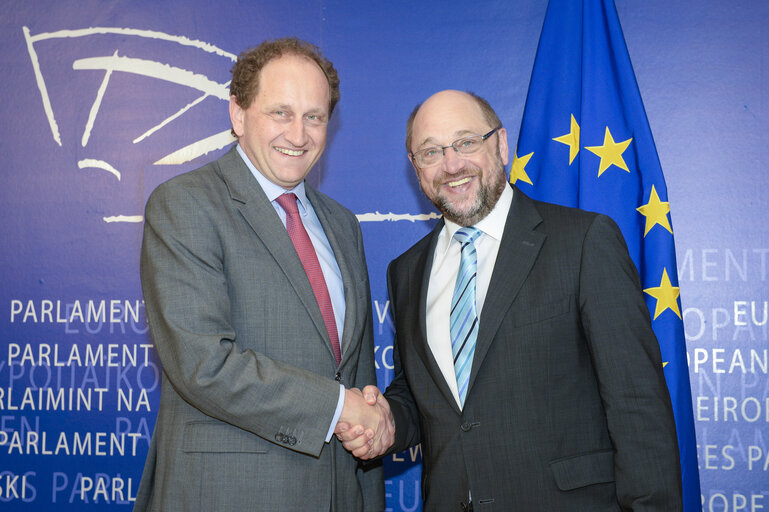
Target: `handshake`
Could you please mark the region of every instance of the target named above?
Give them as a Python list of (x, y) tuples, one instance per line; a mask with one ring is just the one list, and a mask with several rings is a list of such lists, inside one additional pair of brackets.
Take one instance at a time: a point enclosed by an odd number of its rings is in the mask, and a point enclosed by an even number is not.
[(342, 443), (344, 448), (351, 452), (355, 457), (364, 460), (369, 460), (383, 455), (394, 444), (395, 426), (389, 404), (376, 386), (368, 385), (362, 391), (356, 388), (346, 389), (343, 410), (334, 431), (335, 435)]

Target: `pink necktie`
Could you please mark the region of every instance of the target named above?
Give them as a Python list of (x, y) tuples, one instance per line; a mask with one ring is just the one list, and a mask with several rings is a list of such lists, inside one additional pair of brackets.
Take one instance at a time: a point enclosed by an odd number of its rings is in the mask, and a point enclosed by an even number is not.
[(319, 306), (325, 324), (331, 341), (332, 349), (338, 365), (341, 359), (341, 352), (332, 303), (317, 255), (308, 234), (301, 220), (297, 205), (297, 199), (294, 193), (288, 193), (278, 196), (275, 200), (283, 209), (286, 214), (286, 228), (305, 270)]

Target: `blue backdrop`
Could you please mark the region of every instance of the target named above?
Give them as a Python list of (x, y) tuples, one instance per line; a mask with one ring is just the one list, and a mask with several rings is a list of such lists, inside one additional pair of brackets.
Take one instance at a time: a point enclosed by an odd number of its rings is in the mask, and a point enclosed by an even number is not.
[[(414, 105), (441, 88), (477, 91), (495, 106), (515, 146), (547, 2), (543, 0), (494, 1), (472, 4), (444, 2), (345, 2), (338, 0), (278, 2), (139, 1), (13, 2), (0, 2), (1, 103), (0, 231), (3, 259), (0, 292), (0, 506), (4, 510), (129, 510), (136, 492), (158, 404), (160, 368), (147, 330), (137, 275), (144, 202), (157, 184), (220, 155), (228, 144), (227, 85), (234, 54), (267, 38), (294, 35), (317, 43), (340, 71), (342, 98), (329, 129), (329, 148), (308, 180), (360, 216), (366, 245), (373, 297), (378, 374), (382, 388), (392, 378), (392, 327), (384, 276), (387, 263), (432, 228), (435, 210), (421, 195), (404, 151), (405, 121)], [(769, 233), (767, 226), (769, 151), (769, 4), (762, 2), (617, 0), (617, 9), (667, 183), (676, 247), (704, 511), (769, 510), (769, 371), (767, 342)], [(395, 511), (419, 511), (419, 449), (387, 458), (388, 508)]]

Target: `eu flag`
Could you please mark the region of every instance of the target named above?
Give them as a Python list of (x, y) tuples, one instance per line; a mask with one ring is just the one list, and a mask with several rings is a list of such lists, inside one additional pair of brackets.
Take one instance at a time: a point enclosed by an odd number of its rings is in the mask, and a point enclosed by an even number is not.
[(681, 462), (685, 511), (701, 510), (695, 434), (675, 257), (674, 242), (665, 182), (616, 11), (613, 0), (549, 0), (531, 79), (517, 147), (509, 179), (530, 196), (546, 201), (607, 214), (617, 222), (627, 242), (629, 251), (638, 269), (664, 362), (664, 370), (674, 409)]

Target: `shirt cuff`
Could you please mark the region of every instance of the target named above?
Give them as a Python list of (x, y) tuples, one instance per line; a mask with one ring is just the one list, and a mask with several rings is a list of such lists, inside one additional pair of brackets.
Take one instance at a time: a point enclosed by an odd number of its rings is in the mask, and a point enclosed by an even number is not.
[(333, 436), (335, 428), (338, 422), (343, 410), (344, 405), (345, 391), (345, 387), (340, 383), (340, 389), (338, 401), (337, 406), (335, 412), (325, 440), (326, 443), (330, 442), (332, 436)]

